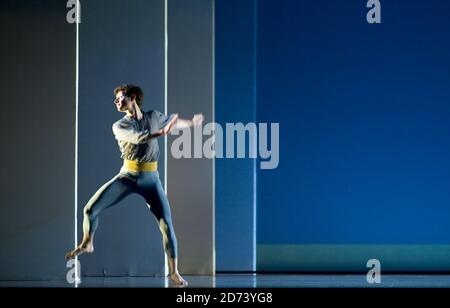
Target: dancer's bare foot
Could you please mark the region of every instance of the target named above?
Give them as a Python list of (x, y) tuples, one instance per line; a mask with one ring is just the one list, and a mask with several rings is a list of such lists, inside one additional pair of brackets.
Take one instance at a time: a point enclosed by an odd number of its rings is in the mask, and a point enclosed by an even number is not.
[(188, 284), (188, 282), (182, 278), (180, 274), (178, 273), (173, 273), (175, 274), (171, 274), (169, 277), (176, 285), (183, 286), (187, 286)]
[(86, 252), (87, 253), (93, 253), (94, 249), (93, 244), (91, 243), (81, 243), (77, 248), (67, 253), (65, 257), (68, 261), (68, 259), (72, 259), (79, 255)]

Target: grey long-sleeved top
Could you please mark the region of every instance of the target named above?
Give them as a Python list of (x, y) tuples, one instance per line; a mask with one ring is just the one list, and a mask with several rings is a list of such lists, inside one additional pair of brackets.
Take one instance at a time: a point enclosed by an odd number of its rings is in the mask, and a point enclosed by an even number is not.
[(152, 138), (148, 139), (150, 135), (166, 126), (174, 115), (167, 116), (159, 111), (151, 110), (146, 112), (142, 111), (143, 116), (141, 120), (137, 120), (129, 117), (126, 115), (121, 119), (113, 124), (112, 129), (122, 154), (121, 159), (134, 160), (141, 162), (150, 162), (157, 161), (159, 157), (159, 148), (157, 138)]

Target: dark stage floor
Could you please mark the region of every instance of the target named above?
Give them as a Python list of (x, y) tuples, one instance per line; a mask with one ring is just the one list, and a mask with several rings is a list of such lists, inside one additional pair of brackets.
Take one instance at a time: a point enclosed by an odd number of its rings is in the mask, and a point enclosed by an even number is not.
[[(394, 288), (413, 288), (417, 287), (438, 288), (450, 288), (450, 275), (382, 275), (381, 283), (377, 284), (369, 284), (366, 279), (365, 275), (342, 274), (336, 275), (313, 274), (218, 274), (214, 277), (210, 276), (183, 276), (190, 282), (188, 287), (201, 288), (275, 288), (279, 287), (288, 288), (343, 288), (364, 287), (371, 288), (375, 287)], [(78, 288), (102, 287), (123, 288), (156, 288), (173, 287), (166, 278), (156, 277), (82, 277), (81, 283), (77, 285)], [(66, 281), (0, 281), (0, 287), (75, 287), (75, 285), (67, 283)]]

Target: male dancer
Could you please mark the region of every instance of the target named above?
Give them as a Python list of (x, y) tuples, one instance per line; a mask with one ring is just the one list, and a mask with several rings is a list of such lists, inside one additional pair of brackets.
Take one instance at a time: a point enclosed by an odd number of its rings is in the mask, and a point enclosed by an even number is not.
[(170, 279), (178, 285), (188, 285), (178, 272), (177, 259), (177, 242), (172, 222), (169, 203), (160, 181), (157, 169), (157, 163), (159, 156), (159, 150), (157, 138), (168, 134), (174, 129), (201, 125), (203, 118), (203, 114), (197, 114), (190, 120), (179, 119), (177, 114), (173, 114), (169, 117), (158, 111), (152, 110), (145, 112), (141, 110), (144, 94), (140, 87), (130, 84), (114, 88), (115, 102), (117, 111), (127, 113), (123, 118), (113, 124), (112, 129), (121, 151), (124, 164), (119, 173), (103, 186), (93, 195), (84, 208), (83, 235), (82, 241), (77, 248), (66, 254), (66, 258), (70, 259), (85, 252), (90, 253), (94, 251), (93, 241), (95, 232), (98, 226), (98, 216), (103, 210), (117, 203), (133, 192), (142, 195), (158, 222), (162, 233), (164, 249), (168, 259)]

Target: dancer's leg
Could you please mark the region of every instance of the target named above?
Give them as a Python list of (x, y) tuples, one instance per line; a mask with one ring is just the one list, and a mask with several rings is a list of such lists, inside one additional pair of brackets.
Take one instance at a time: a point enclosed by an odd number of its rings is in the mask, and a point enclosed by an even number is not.
[[(157, 221), (162, 234), (164, 250), (168, 258), (170, 277), (177, 285), (187, 285), (187, 282), (179, 275), (177, 264), (177, 241), (172, 221), (169, 202), (164, 191), (157, 172), (150, 172), (145, 175), (145, 182), (147, 182), (140, 190), (140, 194), (144, 197), (146, 201)], [(149, 186), (148, 182), (152, 182)]]
[(93, 242), (94, 234), (98, 226), (98, 215), (107, 208), (117, 203), (134, 191), (135, 186), (135, 182), (129, 178), (120, 173), (106, 183), (93, 195), (84, 208), (83, 213), (84, 213), (83, 228), (83, 238), (81, 244), (75, 249), (67, 254), (65, 258), (73, 258), (78, 255), (85, 252), (92, 253), (94, 249)]

